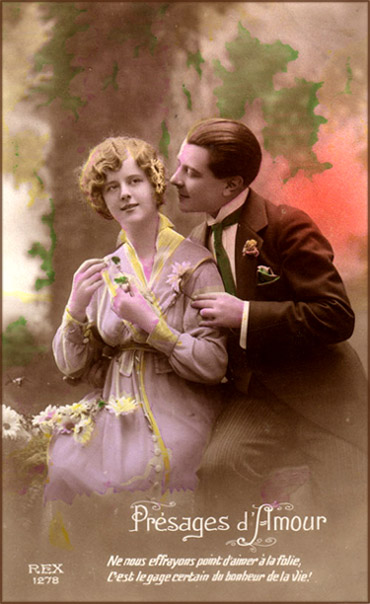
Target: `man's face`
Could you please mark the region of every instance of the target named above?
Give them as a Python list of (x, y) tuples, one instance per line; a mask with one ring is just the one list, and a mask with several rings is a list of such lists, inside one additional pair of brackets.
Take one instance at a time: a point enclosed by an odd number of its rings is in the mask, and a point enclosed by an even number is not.
[(204, 212), (216, 216), (220, 208), (231, 199), (226, 194), (227, 188), (227, 179), (217, 179), (209, 168), (209, 151), (206, 149), (197, 145), (189, 144), (184, 141), (180, 149), (178, 156), (178, 167), (169, 181), (178, 188), (180, 210), (184, 212)]

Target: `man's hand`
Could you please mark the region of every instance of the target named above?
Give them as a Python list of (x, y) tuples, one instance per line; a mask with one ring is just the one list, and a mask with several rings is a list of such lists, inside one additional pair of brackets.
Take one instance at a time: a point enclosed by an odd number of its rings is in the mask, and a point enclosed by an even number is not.
[(227, 293), (212, 293), (208, 294), (199, 294), (192, 303), (192, 307), (199, 309), (202, 320), (199, 324), (202, 326), (217, 327), (240, 328), (243, 315), (244, 302), (238, 298)]

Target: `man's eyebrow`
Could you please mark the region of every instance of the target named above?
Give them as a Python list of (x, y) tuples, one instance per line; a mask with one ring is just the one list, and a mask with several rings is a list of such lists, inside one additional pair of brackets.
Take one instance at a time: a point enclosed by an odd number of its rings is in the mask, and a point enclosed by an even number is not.
[(194, 172), (195, 174), (200, 175), (201, 175), (201, 172), (193, 167), (189, 165), (188, 168)]
[(190, 165), (186, 163), (182, 163), (179, 156), (177, 157), (178, 161), (178, 164), (181, 164), (182, 166), (183, 167), (191, 170), (195, 173), (199, 175), (201, 175), (201, 172), (195, 168)]

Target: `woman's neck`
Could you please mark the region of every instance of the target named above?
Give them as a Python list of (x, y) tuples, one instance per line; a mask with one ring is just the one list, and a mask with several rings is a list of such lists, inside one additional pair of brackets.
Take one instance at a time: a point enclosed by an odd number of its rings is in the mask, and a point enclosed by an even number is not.
[(158, 232), (159, 216), (157, 215), (156, 222), (152, 221), (148, 221), (146, 224), (134, 225), (130, 225), (130, 227), (125, 230), (128, 238), (135, 249), (136, 253), (140, 260), (146, 273), (149, 271), (150, 275), (156, 248), (156, 241)]

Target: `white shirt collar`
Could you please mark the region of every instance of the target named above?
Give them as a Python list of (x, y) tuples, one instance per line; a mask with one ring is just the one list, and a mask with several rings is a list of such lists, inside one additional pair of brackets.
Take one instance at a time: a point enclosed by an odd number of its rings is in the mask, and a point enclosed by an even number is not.
[(208, 226), (219, 223), (236, 210), (243, 205), (247, 198), (249, 192), (249, 188), (243, 190), (240, 194), (228, 203), (221, 207), (216, 217), (215, 218), (208, 214), (206, 215), (206, 219)]

